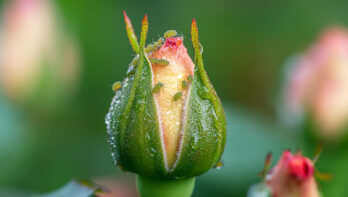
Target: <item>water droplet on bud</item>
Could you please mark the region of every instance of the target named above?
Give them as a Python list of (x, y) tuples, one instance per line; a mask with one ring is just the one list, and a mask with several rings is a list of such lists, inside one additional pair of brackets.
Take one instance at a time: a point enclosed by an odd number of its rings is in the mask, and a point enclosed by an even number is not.
[(218, 170), (222, 168), (224, 164), (222, 161), (220, 161), (216, 163), (214, 167), (214, 168)]

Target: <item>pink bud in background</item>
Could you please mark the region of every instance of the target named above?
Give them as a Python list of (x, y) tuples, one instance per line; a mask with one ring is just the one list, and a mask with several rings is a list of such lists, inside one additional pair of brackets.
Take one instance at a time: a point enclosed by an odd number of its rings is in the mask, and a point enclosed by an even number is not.
[(54, 8), (53, 1), (41, 0), (14, 0), (5, 3), (1, 22), (0, 35), (0, 82), (5, 95), (12, 100), (21, 103), (31, 103), (34, 101), (40, 105), (45, 103), (50, 104), (56, 103), (61, 99), (66, 99), (76, 86), (79, 61), (79, 56), (76, 44), (66, 33)]
[(301, 155), (294, 155), (289, 151), (284, 151), (281, 157), (276, 166), (272, 168), (270, 172), (267, 176), (266, 184), (270, 187), (272, 193), (272, 197), (320, 197), (318, 189), (314, 176), (314, 167), (313, 162), (309, 159)]
[(286, 83), (284, 96), (286, 101), (287, 108), (298, 114), (305, 113), (310, 115), (318, 129), (318, 135), (322, 138), (328, 140), (337, 139), (341, 137), (348, 121), (348, 31), (342, 28), (329, 28), (319, 38), (315, 44), (309, 48), (309, 50), (298, 58), (290, 71), (288, 80)]

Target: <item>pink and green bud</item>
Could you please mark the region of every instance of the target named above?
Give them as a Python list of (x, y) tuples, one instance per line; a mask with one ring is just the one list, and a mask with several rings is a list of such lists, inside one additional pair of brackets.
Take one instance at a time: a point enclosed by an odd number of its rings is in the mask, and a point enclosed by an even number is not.
[(264, 178), (263, 184), (252, 187), (251, 186), (250, 197), (256, 196), (258, 195), (251, 195), (251, 192), (256, 192), (257, 187), (259, 191), (267, 192), (268, 196), (273, 197), (320, 197), (320, 195), (316, 181), (314, 175), (315, 169), (313, 161), (308, 158), (301, 155), (301, 153), (293, 154), (288, 150), (283, 152), (283, 153), (277, 164), (270, 170)]
[(276, 166), (272, 168), (266, 179), (266, 184), (270, 187), (274, 197), (320, 197), (317, 184), (314, 175), (314, 165), (312, 161), (306, 157), (299, 155), (293, 155), (290, 151), (286, 150), (282, 155)]
[(145, 43), (148, 27), (147, 15), (143, 20), (139, 48), (137, 52), (137, 40), (133, 30), (129, 28), (130, 21), (125, 13), (128, 35), (138, 59), (130, 65), (127, 76), (122, 83), (122, 87), (117, 90), (106, 118), (106, 122), (114, 161), (124, 170), (133, 172), (146, 177), (178, 179), (192, 177), (203, 174), (215, 165), (219, 161), (224, 149), (226, 132), (226, 123), (222, 105), (203, 67), (202, 55), (199, 48), (198, 31), (195, 21), (193, 21), (191, 34), (195, 52), (195, 61), (191, 60), (183, 43), (183, 39), (173, 30), (166, 32), (164, 38), (161, 38), (156, 42), (145, 47)]
[(311, 120), (316, 126), (316, 135), (325, 140), (336, 140), (342, 138), (348, 122), (348, 31), (341, 28), (332, 28), (325, 31), (320, 37), (315, 44), (310, 47), (308, 51), (303, 54), (298, 56), (293, 63), (287, 79), (284, 94), (287, 111), (298, 116), (305, 116), (309, 115)]
[(46, 104), (51, 106), (54, 103), (62, 101), (72, 93), (76, 85), (79, 68), (79, 55), (76, 43), (71, 38), (66, 32), (63, 25), (59, 19), (59, 16), (55, 9), (53, 1), (41, 0), (14, 0), (5, 2), (2, 14), (0, 32), (0, 84), (6, 96), (16, 102), (39, 106)]

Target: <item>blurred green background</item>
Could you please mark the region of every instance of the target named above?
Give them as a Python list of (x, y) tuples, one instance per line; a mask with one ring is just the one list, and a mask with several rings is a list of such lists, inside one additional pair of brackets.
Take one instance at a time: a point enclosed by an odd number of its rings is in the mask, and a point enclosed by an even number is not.
[[(105, 115), (114, 94), (111, 89), (113, 82), (122, 80), (125, 76), (128, 64), (134, 55), (126, 37), (122, 12), (124, 8), (132, 21), (135, 31), (139, 35), (141, 19), (147, 12), (149, 19), (149, 30), (148, 43), (154, 41), (167, 30), (175, 29), (184, 36), (186, 45), (191, 56), (193, 55), (189, 34), (191, 21), (194, 17), (198, 24), (201, 42), (204, 48), (204, 63), (209, 76), (224, 104), (228, 123), (228, 141), (223, 158), (224, 166), (221, 170), (213, 169), (208, 173), (198, 178), (194, 196), (245, 196), (249, 185), (259, 181), (257, 174), (262, 168), (264, 159), (267, 153), (273, 151), (275, 160), (285, 148), (303, 148), (310, 157), (314, 150), (313, 144), (305, 142), (296, 131), (283, 128), (277, 121), (275, 105), (278, 97), (284, 61), (292, 54), (304, 51), (316, 38), (323, 29), (332, 25), (348, 26), (348, 1), (277, 1), (273, 0), (261, 1), (225, 0), (163, 1), (131, 0), (127, 1), (105, 0), (94, 1), (78, 0), (60, 0), (53, 3), (64, 28), (78, 45), (80, 57), (80, 66), (77, 81), (77, 87), (68, 102), (64, 102), (55, 107), (42, 106), (38, 103), (27, 105), (17, 104), (0, 91), (0, 191), (18, 190), (40, 192), (47, 192), (58, 188), (73, 178), (85, 178), (95, 180), (109, 179), (130, 185), (130, 190), (134, 190), (134, 178), (129, 172), (125, 174), (112, 164), (104, 121)], [(334, 151), (323, 155), (323, 163), (318, 165), (323, 171), (335, 174), (334, 170), (344, 169), (348, 160)], [(347, 192), (342, 181), (339, 176), (331, 182), (319, 184), (329, 196), (346, 196)], [(6, 4), (10, 1), (0, 1), (2, 13)], [(65, 97), (64, 92), (56, 97), (57, 102)], [(329, 165), (330, 161), (338, 165)]]

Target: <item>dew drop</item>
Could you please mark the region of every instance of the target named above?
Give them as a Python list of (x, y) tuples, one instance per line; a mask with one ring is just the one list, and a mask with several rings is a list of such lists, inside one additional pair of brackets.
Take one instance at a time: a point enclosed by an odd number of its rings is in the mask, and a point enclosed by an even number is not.
[(222, 161), (220, 161), (216, 163), (214, 167), (214, 168), (218, 170), (222, 168), (224, 164)]
[(146, 132), (145, 137), (149, 140), (150, 140), (150, 136), (148, 132)]
[(192, 149), (197, 149), (198, 147), (198, 137), (195, 133), (192, 137), (193, 137), (193, 139), (190, 144)]

